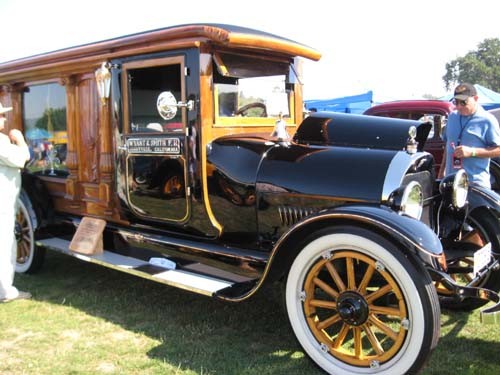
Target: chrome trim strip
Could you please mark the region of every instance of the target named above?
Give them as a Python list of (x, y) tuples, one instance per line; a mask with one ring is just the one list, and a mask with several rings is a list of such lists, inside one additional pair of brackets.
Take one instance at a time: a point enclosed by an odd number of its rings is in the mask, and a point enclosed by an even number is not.
[(425, 154), (421, 152), (413, 154), (409, 154), (405, 151), (400, 151), (395, 154), (389, 166), (385, 177), (383, 186), (381, 199), (382, 203), (387, 202), (391, 193), (395, 190), (400, 187), (406, 173), (410, 167), (414, 163)]

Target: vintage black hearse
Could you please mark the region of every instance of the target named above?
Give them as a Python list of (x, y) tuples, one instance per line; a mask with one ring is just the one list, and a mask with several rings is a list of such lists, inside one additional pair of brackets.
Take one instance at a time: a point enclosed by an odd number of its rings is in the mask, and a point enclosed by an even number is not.
[[(197, 24), (167, 28), (62, 50), (0, 64), (1, 103), (14, 107), (8, 122), (25, 133), (33, 156), (25, 168), (16, 232), (19, 243), (17, 272), (35, 272), (42, 264), (46, 248), (156, 281), (226, 301), (238, 302), (253, 296), (266, 283), (282, 281), (288, 318), (295, 335), (307, 354), (326, 372), (334, 374), (402, 374), (419, 372), (437, 343), (440, 330), (440, 302), (448, 307), (472, 309), (499, 298), (494, 292), (500, 290), (498, 197), (491, 192), (471, 187), (463, 171), (436, 182), (433, 157), (422, 149), (431, 125), (414, 121), (321, 112), (303, 119), (301, 58), (318, 60), (321, 54), (307, 46), (267, 33), (226, 25)], [(484, 315), (484, 319), (496, 320), (496, 314)]]

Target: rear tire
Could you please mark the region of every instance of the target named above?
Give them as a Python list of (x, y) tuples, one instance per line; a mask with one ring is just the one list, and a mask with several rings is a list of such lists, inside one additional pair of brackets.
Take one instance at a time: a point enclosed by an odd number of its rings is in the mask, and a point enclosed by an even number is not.
[(17, 256), (15, 269), (17, 273), (34, 273), (40, 269), (44, 261), (45, 255), (45, 249), (37, 247), (35, 241), (35, 233), (38, 223), (36, 215), (30, 200), (25, 192), (22, 190), (18, 200), (18, 210), (16, 216), (15, 231), (17, 243)]
[[(500, 255), (500, 229), (499, 220), (491, 213), (485, 209), (476, 209), (470, 213), (465, 226), (468, 229), (463, 229), (461, 237), (465, 247), (472, 247), (474, 251), (479, 249), (491, 242), (491, 247), (492, 255), (490, 264), (494, 262)], [(497, 293), (500, 291), (500, 271), (492, 271), (484, 276), (474, 284), (470, 284), (473, 278), (472, 269), (474, 265), (474, 258), (470, 256), (447, 261), (450, 269), (455, 269), (455, 272), (450, 272), (450, 276), (454, 279), (457, 284), (489, 289)], [(441, 306), (452, 310), (471, 311), (480, 307), (488, 303), (488, 300), (473, 298), (467, 298), (461, 301), (449, 297), (449, 292), (438, 285), (438, 293), (442, 294)]]
[(438, 341), (440, 329), (440, 311), (438, 298), (430, 276), (420, 263), (404, 253), (382, 237), (366, 230), (347, 226), (319, 233), (311, 239), (294, 260), (287, 277), (285, 297), (287, 311), (292, 328), (299, 342), (310, 357), (325, 371), (332, 374), (404, 374), (417, 373), (425, 364)]

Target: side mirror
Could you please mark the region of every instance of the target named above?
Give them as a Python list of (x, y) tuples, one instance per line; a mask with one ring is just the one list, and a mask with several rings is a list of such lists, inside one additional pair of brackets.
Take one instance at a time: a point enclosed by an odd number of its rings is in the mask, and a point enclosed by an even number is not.
[(194, 107), (194, 103), (191, 99), (185, 103), (183, 102), (178, 102), (173, 94), (169, 91), (166, 91), (159, 94), (157, 101), (157, 108), (158, 112), (162, 118), (166, 120), (170, 120), (175, 117), (177, 113), (177, 109), (180, 107), (184, 107), (191, 111)]
[(170, 91), (167, 91), (160, 93), (157, 99), (157, 108), (158, 112), (162, 118), (166, 120), (170, 120), (176, 116), (177, 112), (177, 101), (174, 95)]

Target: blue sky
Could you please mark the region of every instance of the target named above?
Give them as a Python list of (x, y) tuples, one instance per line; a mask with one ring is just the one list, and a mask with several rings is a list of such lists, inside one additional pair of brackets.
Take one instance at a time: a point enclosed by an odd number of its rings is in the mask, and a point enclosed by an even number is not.
[(500, 2), (495, 0), (477, 0), (470, 2), (427, 0), (412, 2), (393, 0), (355, 0), (340, 2), (331, 2), (326, 0), (282, 1), (195, 0), (182, 2), (167, 0), (116, 1), (96, 0), (75, 1), (69, 0), (0, 0), (0, 13), (2, 17), (2, 45), (0, 49), (0, 62), (81, 44), (178, 24), (207, 22), (233, 24), (262, 30), (295, 40), (319, 50), (323, 56), (319, 62), (304, 61), (304, 91), (306, 99), (332, 98), (357, 94), (373, 89), (376, 101), (412, 98), (419, 98), (426, 93), (438, 96), (445, 94), (442, 79), (446, 63), (475, 49), (486, 38), (500, 38)]

